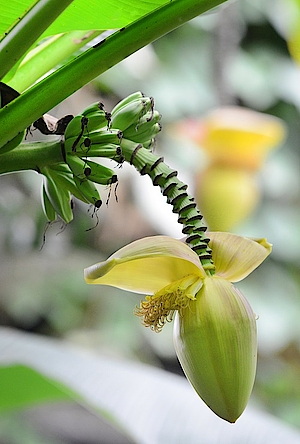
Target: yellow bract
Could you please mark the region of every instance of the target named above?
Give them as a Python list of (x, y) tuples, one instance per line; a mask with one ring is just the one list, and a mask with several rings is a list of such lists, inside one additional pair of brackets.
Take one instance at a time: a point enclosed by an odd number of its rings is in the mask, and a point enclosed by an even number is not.
[(242, 237), (234, 234), (221, 232), (210, 232), (209, 236), (211, 240), (209, 244), (212, 249), (212, 255), (216, 270), (217, 275), (231, 282), (236, 282), (240, 281), (246, 277), (262, 263), (271, 252), (272, 248), (272, 245), (268, 243), (266, 239), (254, 239)]
[(85, 279), (87, 283), (107, 285), (142, 294), (153, 294), (175, 281), (189, 275), (193, 275), (201, 277), (205, 277), (205, 272), (196, 253), (194, 252), (184, 243), (166, 236), (156, 236), (142, 239), (131, 243), (118, 251), (105, 261), (96, 264), (90, 267), (85, 270)]
[[(205, 272), (196, 253), (189, 248), (184, 242), (165, 236), (154, 236), (144, 238), (129, 244), (112, 255), (105, 261), (93, 265), (85, 269), (85, 279), (87, 283), (94, 284), (108, 285), (134, 292), (144, 294), (154, 294), (166, 286), (187, 276), (192, 275), (202, 279), (206, 276)], [(241, 280), (253, 271), (267, 257), (271, 250), (271, 245), (263, 240), (254, 240), (229, 233), (215, 232), (206, 233), (210, 239), (209, 245), (213, 251), (213, 257), (216, 267), (216, 274), (233, 282)]]

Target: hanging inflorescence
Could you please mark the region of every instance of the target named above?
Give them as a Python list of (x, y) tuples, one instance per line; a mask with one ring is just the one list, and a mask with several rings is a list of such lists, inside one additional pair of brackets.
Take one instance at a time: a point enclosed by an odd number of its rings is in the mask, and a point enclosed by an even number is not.
[(97, 210), (101, 205), (102, 201), (95, 183), (110, 186), (118, 181), (116, 172), (90, 159), (102, 157), (110, 158), (121, 164), (125, 161), (134, 166), (141, 175), (148, 175), (155, 186), (159, 186), (168, 203), (173, 206), (173, 212), (178, 214), (178, 222), (183, 225), (183, 233), (187, 236), (185, 241), (198, 255), (204, 267), (208, 270), (214, 268), (211, 256), (211, 250), (208, 246), (209, 240), (205, 235), (206, 229), (194, 198), (187, 192), (187, 185), (180, 181), (177, 176), (177, 171), (171, 169), (164, 162), (164, 158), (154, 155), (152, 151), (155, 144), (155, 138), (161, 129), (161, 116), (154, 108), (154, 100), (150, 97), (146, 97), (140, 92), (136, 92), (125, 98), (114, 107), (111, 113), (106, 112), (102, 103), (98, 103), (91, 105), (83, 111), (81, 115), (75, 116), (67, 125), (61, 145), (62, 155), (62, 162), (44, 167), (40, 172), (44, 175), (43, 194), (43, 204), (46, 216), (50, 220), (54, 220), (58, 214), (67, 224), (72, 220), (72, 207), (70, 203), (72, 195), (86, 203), (91, 203)]

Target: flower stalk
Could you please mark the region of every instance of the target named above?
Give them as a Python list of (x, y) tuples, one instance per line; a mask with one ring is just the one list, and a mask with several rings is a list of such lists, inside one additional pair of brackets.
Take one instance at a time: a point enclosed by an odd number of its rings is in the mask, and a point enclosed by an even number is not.
[(151, 179), (154, 186), (159, 186), (163, 195), (167, 197), (167, 203), (172, 205), (174, 213), (178, 214), (178, 222), (183, 225), (182, 233), (188, 236), (185, 241), (193, 251), (197, 253), (204, 268), (208, 274), (213, 274), (214, 268), (212, 259), (211, 250), (208, 245), (210, 239), (205, 235), (207, 228), (203, 222), (203, 217), (198, 209), (194, 198), (187, 191), (188, 186), (177, 178), (178, 173), (166, 164), (163, 157), (156, 156), (140, 144), (136, 144), (124, 138), (121, 143), (122, 153), (126, 161), (135, 167), (141, 175), (148, 175)]

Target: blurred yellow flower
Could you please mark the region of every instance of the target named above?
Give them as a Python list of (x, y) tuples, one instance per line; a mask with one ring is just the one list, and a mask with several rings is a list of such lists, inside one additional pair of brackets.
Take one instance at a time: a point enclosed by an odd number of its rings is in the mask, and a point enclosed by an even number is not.
[(207, 155), (208, 165), (205, 169), (201, 168), (196, 172), (195, 181), (195, 197), (210, 229), (223, 231), (232, 230), (234, 226), (241, 222), (253, 212), (260, 198), (260, 193), (256, 181), (255, 172), (261, 168), (269, 152), (284, 140), (286, 130), (283, 121), (276, 117), (240, 107), (223, 107), (209, 113), (201, 119), (184, 121), (177, 125), (179, 133), (191, 139), (203, 149)]
[[(192, 133), (193, 140), (197, 143), (207, 152), (210, 162), (232, 166), (246, 169), (255, 170), (261, 168), (269, 151), (282, 142), (285, 136), (285, 126), (280, 118), (276, 117), (241, 107), (224, 107), (212, 111), (199, 121), (193, 123), (200, 128), (197, 130), (196, 126)], [(188, 128), (191, 129), (191, 121)]]
[(260, 193), (255, 176), (251, 172), (241, 169), (213, 164), (195, 176), (195, 198), (205, 218), (207, 224), (211, 230), (230, 231), (234, 225), (243, 220), (253, 212), (259, 200)]
[(196, 253), (181, 241), (164, 236), (149, 237), (133, 242), (118, 251), (105, 261), (96, 264), (85, 269), (85, 278), (87, 283), (113, 286), (130, 291), (148, 295), (137, 310), (137, 315), (143, 318), (143, 323), (155, 331), (160, 331), (165, 323), (172, 320), (177, 312), (174, 330), (174, 341), (177, 354), (186, 375), (198, 394), (211, 409), (222, 418), (230, 422), (235, 422), (245, 408), (253, 387), (256, 367), (256, 351), (257, 347), (255, 315), (245, 298), (232, 284), (243, 279), (262, 263), (271, 251), (271, 245), (264, 239), (253, 240), (228, 233), (212, 232), (207, 235), (211, 239), (209, 244), (215, 266), (215, 275), (212, 269), (204, 269)]

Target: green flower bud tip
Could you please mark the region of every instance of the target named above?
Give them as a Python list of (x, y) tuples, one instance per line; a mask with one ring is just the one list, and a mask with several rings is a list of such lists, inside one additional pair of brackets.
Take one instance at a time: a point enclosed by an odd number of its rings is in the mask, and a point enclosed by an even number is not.
[(234, 423), (245, 409), (253, 387), (255, 377), (257, 356), (257, 341), (255, 316), (249, 304), (242, 294), (227, 280), (213, 276), (204, 279), (203, 286), (197, 295), (196, 301), (189, 304), (189, 309), (183, 309), (181, 315), (176, 316), (174, 327), (174, 343), (177, 355), (186, 376), (203, 401), (219, 416), (229, 422)]

